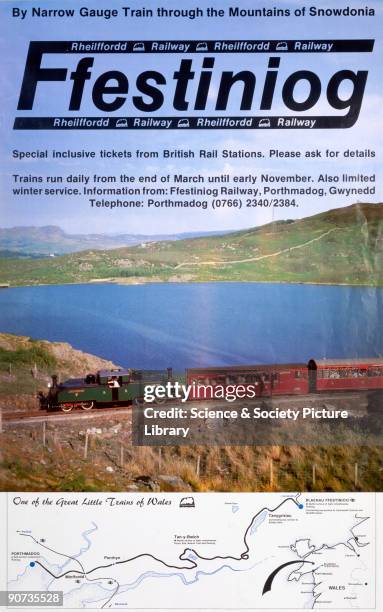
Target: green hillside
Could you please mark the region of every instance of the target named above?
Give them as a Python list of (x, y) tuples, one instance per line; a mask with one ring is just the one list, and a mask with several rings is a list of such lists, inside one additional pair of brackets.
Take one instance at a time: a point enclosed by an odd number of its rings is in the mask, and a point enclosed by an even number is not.
[(363, 204), (359, 203), (295, 221), (286, 220), (223, 235), (203, 237), (177, 241), (160, 241), (105, 251), (91, 250), (50, 258), (27, 260), (0, 259), (0, 283), (16, 285), (79, 283), (105, 280), (130, 283), (168, 281), (172, 282), (215, 281), (253, 281), (383, 285), (383, 203)]

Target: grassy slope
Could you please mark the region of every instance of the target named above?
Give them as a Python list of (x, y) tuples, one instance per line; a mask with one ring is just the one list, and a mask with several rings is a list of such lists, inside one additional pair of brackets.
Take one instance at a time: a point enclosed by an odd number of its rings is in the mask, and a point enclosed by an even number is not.
[[(357, 204), (323, 213), (297, 221), (276, 222), (260, 227), (224, 235), (171, 242), (155, 242), (142, 246), (121, 248), (110, 251), (86, 251), (55, 258), (23, 261), (15, 260), (0, 260), (0, 283), (19, 285), (87, 282), (93, 279), (116, 279), (128, 282), (149, 280), (156, 281), (273, 281), (383, 285), (383, 204), (374, 204)], [(277, 256), (255, 261), (233, 263), (239, 260), (268, 255), (285, 250)], [(314, 241), (306, 246), (300, 246), (308, 241)], [(200, 263), (212, 262), (206, 265)]]
[(46, 390), (47, 383), (50, 379), (51, 375), (55, 373), (59, 374), (63, 380), (69, 377), (83, 376), (85, 372), (91, 372), (101, 368), (115, 367), (112, 362), (97, 357), (72, 348), (70, 344), (59, 342), (50, 343), (42, 340), (35, 340), (28, 337), (10, 334), (0, 333), (0, 403), (5, 405), (18, 403), (22, 404), (33, 405), (33, 399), (38, 390)]
[[(382, 447), (173, 447), (162, 447), (161, 465), (157, 448), (125, 446), (125, 464), (123, 468), (119, 467), (119, 456), (120, 442), (116, 440), (105, 440), (101, 443), (91, 445), (87, 461), (83, 459), (83, 441), (76, 431), (66, 432), (61, 429), (47, 430), (47, 447), (43, 447), (41, 441), (41, 429), (35, 431), (32, 437), (30, 429), (3, 433), (3, 456), (0, 460), (0, 491), (128, 491), (135, 478), (145, 474), (155, 481), (159, 474), (180, 477), (186, 485), (175, 488), (161, 483), (161, 490), (208, 491), (345, 491), (383, 491), (380, 469), (382, 458)], [(359, 468), (359, 482), (355, 485), (354, 465), (357, 461)], [(200, 475), (195, 474), (198, 456), (200, 460)], [(270, 483), (270, 465), (273, 461), (273, 484)], [(316, 467), (316, 484), (312, 479), (313, 463)], [(114, 473), (108, 473), (105, 467), (113, 465)], [(23, 453), (19, 453), (19, 445), (23, 443)]]

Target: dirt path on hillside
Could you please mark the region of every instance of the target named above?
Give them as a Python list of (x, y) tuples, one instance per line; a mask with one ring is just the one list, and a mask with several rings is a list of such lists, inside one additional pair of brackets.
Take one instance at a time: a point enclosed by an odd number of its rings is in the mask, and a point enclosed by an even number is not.
[(288, 253), (295, 250), (303, 248), (317, 241), (322, 240), (326, 236), (335, 231), (341, 230), (339, 228), (333, 228), (310, 240), (295, 246), (291, 247), (269, 254), (248, 258), (237, 260), (208, 261), (194, 262), (184, 262), (178, 265), (174, 268), (175, 270), (186, 266), (213, 265), (226, 265), (244, 263), (258, 261), (265, 259), (270, 258), (276, 257), (285, 253)]

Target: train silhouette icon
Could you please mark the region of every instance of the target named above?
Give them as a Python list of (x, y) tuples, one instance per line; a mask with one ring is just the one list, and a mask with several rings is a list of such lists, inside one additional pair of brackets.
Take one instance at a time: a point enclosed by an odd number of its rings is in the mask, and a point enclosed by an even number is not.
[(185, 497), (181, 499), (179, 505), (180, 508), (194, 508), (195, 506), (195, 502), (193, 497)]

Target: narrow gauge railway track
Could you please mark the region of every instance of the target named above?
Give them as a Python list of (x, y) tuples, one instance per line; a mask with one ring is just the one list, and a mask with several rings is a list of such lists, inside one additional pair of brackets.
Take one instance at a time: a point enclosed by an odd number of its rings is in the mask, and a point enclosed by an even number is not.
[[(132, 404), (122, 405), (104, 408), (94, 408), (88, 411), (77, 409), (66, 413), (59, 410), (55, 411), (42, 409), (26, 412), (13, 412), (9, 410), (3, 412), (3, 422), (4, 426), (37, 423), (45, 421), (53, 422), (57, 421), (90, 420), (101, 418), (126, 417), (130, 415), (132, 410)], [(257, 398), (250, 400), (238, 400), (238, 402), (228, 403), (227, 405), (232, 408), (238, 407), (238, 409), (246, 405), (255, 406), (271, 400), (277, 405), (282, 408), (287, 407), (292, 404), (297, 408), (314, 403), (332, 403), (338, 400), (349, 400), (353, 402), (364, 399), (366, 402), (369, 391), (365, 390), (356, 391), (336, 392), (301, 395), (296, 396), (292, 395), (283, 395), (272, 397), (267, 397)], [(179, 403), (177, 400), (170, 400), (155, 407), (165, 411), (167, 407), (171, 407)], [(221, 407), (225, 400), (206, 400), (206, 404), (212, 408), (217, 407)], [(191, 401), (181, 404), (184, 408), (201, 405), (201, 401)], [(353, 409), (350, 410), (352, 415)]]
[(65, 413), (61, 411), (56, 412), (44, 410), (14, 413), (9, 412), (3, 413), (3, 426), (13, 425), (32, 424), (47, 421), (51, 422), (60, 421), (91, 420), (102, 418), (112, 418), (118, 416), (129, 416), (132, 407), (127, 405), (110, 408), (97, 408), (88, 413), (81, 410)]

